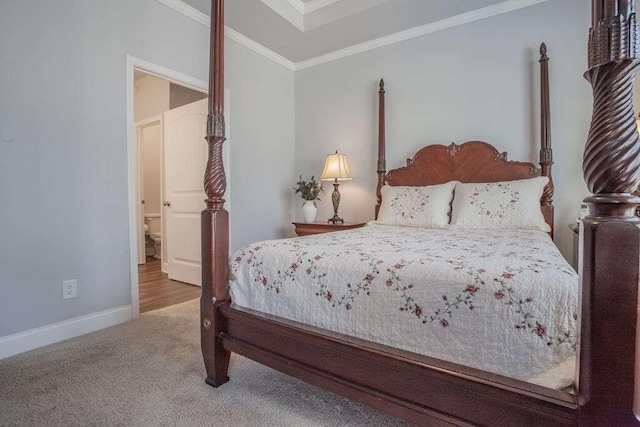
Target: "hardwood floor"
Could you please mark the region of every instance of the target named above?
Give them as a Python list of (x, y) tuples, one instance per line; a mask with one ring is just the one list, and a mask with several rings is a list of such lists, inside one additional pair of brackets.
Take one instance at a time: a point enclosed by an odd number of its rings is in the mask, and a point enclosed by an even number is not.
[(158, 309), (199, 298), (201, 294), (201, 288), (197, 286), (191, 285), (169, 279), (167, 275), (161, 271), (161, 261), (150, 257), (145, 264), (139, 265), (139, 287), (140, 313)]

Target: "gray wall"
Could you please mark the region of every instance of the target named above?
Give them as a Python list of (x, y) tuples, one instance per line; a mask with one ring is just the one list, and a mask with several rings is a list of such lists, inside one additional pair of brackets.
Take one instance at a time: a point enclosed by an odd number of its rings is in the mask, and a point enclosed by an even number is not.
[[(132, 55), (206, 81), (208, 70), (208, 29), (154, 0), (26, 0), (0, 2), (0, 137), (0, 246), (0, 337), (17, 332), (130, 303), (126, 137), (125, 55)], [(235, 247), (259, 239), (279, 237), (291, 221), (289, 188), (293, 182), (294, 142), (294, 73), (233, 42), (227, 42), (227, 86), (231, 93), (231, 167), (233, 220), (232, 236)], [(78, 278), (78, 298), (62, 301), (61, 280)]]
[(196, 91), (176, 84), (170, 83), (169, 87), (170, 97), (170, 109), (172, 109), (192, 103), (207, 97), (207, 94)]
[[(581, 77), (586, 68), (586, 49), (590, 10), (589, 3), (582, 0), (564, 0), (548, 2), (510, 13), (392, 45), (301, 71), (296, 74), (296, 175), (320, 175), (325, 155), (337, 149), (348, 154), (355, 181), (342, 184), (341, 216), (349, 221), (372, 220), (375, 202), (377, 139), (377, 81), (384, 76), (387, 86), (387, 168), (399, 167), (421, 147), (428, 144), (459, 142), (476, 139), (488, 141), (517, 160), (538, 161), (539, 139), (539, 83), (538, 46), (542, 40), (549, 45), (553, 144), (555, 159), (556, 241), (565, 256), (571, 258), (572, 238), (567, 226), (578, 214), (580, 202), (586, 194), (581, 171), (582, 148), (586, 138), (591, 110), (591, 94), (589, 84)], [(319, 205), (319, 219), (329, 218), (332, 212), (330, 197), (326, 196)], [(300, 205), (296, 202), (295, 213), (301, 218)]]

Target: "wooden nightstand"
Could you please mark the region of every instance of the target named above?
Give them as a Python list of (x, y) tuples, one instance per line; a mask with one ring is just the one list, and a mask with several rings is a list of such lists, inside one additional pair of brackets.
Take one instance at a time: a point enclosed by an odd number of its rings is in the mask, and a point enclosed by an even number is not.
[(333, 224), (322, 222), (304, 223), (294, 222), (293, 224), (295, 227), (295, 231), (298, 236), (302, 236), (311, 235), (344, 230), (359, 228), (363, 227), (367, 223), (355, 223)]
[(578, 223), (574, 223), (569, 225), (569, 228), (573, 231), (574, 235), (573, 244), (573, 260), (574, 268), (577, 269), (578, 267), (579, 245), (579, 236), (580, 226)]

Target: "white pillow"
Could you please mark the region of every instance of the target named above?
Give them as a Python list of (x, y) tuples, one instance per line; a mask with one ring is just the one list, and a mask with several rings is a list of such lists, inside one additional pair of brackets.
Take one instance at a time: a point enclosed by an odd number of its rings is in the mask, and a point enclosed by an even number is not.
[(451, 203), (453, 196), (453, 192), (456, 182), (454, 181), (445, 184), (421, 187), (399, 186), (391, 186), (385, 185), (382, 189), (382, 203), (376, 223), (390, 225), (429, 228), (447, 228), (450, 219)]
[(452, 208), (451, 228), (464, 229), (529, 229), (550, 232), (550, 227), (545, 221), (541, 209), (540, 201), (545, 187), (549, 182), (549, 177), (538, 177), (530, 179), (492, 183), (457, 183)]

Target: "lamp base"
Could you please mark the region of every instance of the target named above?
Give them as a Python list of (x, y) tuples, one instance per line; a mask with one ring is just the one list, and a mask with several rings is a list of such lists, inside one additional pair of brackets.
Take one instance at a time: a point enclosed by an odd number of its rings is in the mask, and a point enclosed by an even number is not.
[(339, 224), (337, 223), (343, 224), (345, 221), (338, 216), (338, 209), (340, 201), (339, 184), (338, 180), (337, 179), (333, 182), (334, 190), (332, 193), (332, 199), (334, 210), (334, 216), (328, 220), (328, 223)]
[(334, 217), (333, 217), (327, 221), (327, 223), (336, 224), (343, 224), (344, 222), (345, 221), (341, 218), (336, 215), (338, 214), (335, 214)]

